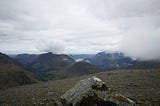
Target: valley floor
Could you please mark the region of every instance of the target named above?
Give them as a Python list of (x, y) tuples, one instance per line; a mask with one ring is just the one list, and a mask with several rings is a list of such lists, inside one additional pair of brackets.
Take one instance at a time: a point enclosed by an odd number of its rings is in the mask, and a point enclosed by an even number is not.
[(22, 86), (8, 89), (0, 91), (0, 106), (31, 106), (33, 105), (52, 106), (59, 103), (58, 101), (61, 95), (65, 93), (68, 89), (72, 88), (77, 82), (78, 81), (82, 79), (87, 78), (90, 76), (96, 76), (103, 80), (105, 83), (106, 81), (106, 86), (110, 87), (113, 91), (118, 92), (129, 98), (133, 100), (138, 104), (136, 105), (143, 105), (145, 106), (150, 104), (152, 105), (156, 104), (157, 106), (160, 105), (160, 69), (155, 69), (157, 70), (119, 70), (104, 72), (94, 74), (85, 76), (66, 79), (62, 80), (50, 81), (48, 82), (29, 85)]

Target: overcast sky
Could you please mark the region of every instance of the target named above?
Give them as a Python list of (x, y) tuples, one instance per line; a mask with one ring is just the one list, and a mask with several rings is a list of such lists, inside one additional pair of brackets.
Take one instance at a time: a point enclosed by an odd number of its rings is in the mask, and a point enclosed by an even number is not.
[(160, 59), (160, 0), (0, 0), (0, 51), (8, 54), (15, 53), (41, 53), (50, 51), (54, 53), (96, 53), (102, 51), (108, 51), (106, 52), (116, 51), (123, 52), (127, 55), (138, 58), (147, 59)]

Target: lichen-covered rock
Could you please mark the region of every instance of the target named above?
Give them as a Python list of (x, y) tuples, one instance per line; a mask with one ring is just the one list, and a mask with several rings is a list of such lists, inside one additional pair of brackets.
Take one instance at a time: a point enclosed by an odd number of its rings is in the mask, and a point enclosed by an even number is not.
[(118, 106), (116, 105), (123, 106), (132, 106), (136, 104), (131, 100), (132, 99), (127, 98), (122, 95), (111, 91), (102, 80), (94, 76), (83, 80), (82, 80), (76, 84), (73, 88), (69, 90), (61, 97), (61, 101), (64, 106)]

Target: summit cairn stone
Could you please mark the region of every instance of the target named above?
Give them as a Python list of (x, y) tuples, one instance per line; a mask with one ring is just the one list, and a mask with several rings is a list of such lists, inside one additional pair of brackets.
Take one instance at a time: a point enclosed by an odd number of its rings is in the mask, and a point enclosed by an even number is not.
[(72, 89), (68, 90), (65, 94), (61, 96), (61, 101), (63, 105), (64, 106), (134, 106), (135, 104), (135, 102), (130, 99), (126, 97), (121, 94), (113, 92), (106, 86), (105, 82), (104, 82), (100, 79), (94, 76), (83, 80), (82, 80), (75, 85)]

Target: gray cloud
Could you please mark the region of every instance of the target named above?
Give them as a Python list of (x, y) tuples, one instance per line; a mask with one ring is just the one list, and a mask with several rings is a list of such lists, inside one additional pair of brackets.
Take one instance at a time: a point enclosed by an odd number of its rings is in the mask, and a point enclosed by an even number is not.
[(39, 40), (38, 42), (37, 40), (36, 47), (40, 52), (51, 52), (56, 54), (63, 53), (65, 49), (65, 47), (63, 43), (64, 42), (53, 40), (46, 40), (48, 41), (43, 40)]
[(35, 53), (48, 52), (50, 51), (56, 53), (96, 53), (100, 51), (118, 51), (123, 52), (127, 55), (138, 58), (143, 59), (160, 59), (160, 49), (159, 45), (160, 39), (159, 33), (160, 33), (160, 0), (136, 0), (132, 1), (124, 0), (84, 0), (86, 1), (78, 0), (44, 0), (13, 0), (15, 1), (7, 0), (1, 0), (0, 3), (0, 51), (8, 53), (17, 53), (28, 52)]
[(160, 28), (155, 28), (153, 25), (153, 23), (150, 23), (150, 21), (142, 19), (142, 22), (134, 23), (133, 24), (131, 28), (125, 33), (126, 35), (124, 39), (122, 39), (121, 46), (121, 50), (126, 53), (126, 54), (137, 58), (144, 59), (160, 59), (160, 48), (159, 44), (160, 40)]

